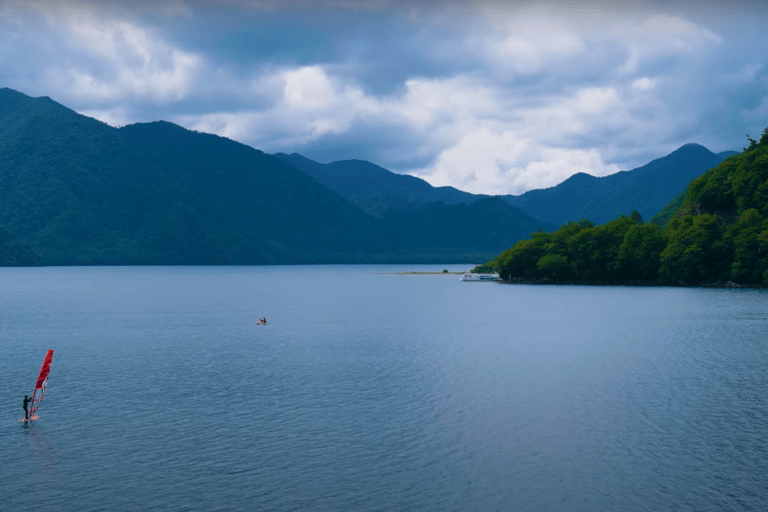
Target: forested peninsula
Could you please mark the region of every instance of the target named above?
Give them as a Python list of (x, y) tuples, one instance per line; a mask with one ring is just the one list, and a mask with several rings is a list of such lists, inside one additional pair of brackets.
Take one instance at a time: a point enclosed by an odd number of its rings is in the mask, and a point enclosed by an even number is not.
[(749, 144), (742, 153), (732, 156), (691, 182), (685, 191), (649, 222), (644, 222), (637, 210), (599, 226), (587, 220), (570, 221), (552, 233), (539, 230), (528, 239), (520, 241), (491, 261), (473, 270), (479, 272), (498, 271), (504, 282), (533, 283), (623, 284), (644, 284), (694, 286), (709, 285), (744, 286), (768, 286), (768, 127), (758, 141), (748, 137)]

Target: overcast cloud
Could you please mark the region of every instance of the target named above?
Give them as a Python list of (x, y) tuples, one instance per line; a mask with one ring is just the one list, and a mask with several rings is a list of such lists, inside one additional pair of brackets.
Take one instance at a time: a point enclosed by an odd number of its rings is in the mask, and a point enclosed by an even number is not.
[(393, 0), (290, 0), (177, 2), (135, 2), (121, 8), (110, 2), (0, 2), (0, 84), (34, 96), (48, 96), (73, 109), (116, 126), (165, 118), (191, 129), (219, 134), (268, 152), (297, 152), (322, 162), (352, 158), (366, 159), (394, 171), (419, 175), (434, 185), (450, 185), (474, 193), (515, 193), (556, 185), (577, 171), (602, 176), (642, 165), (693, 141), (714, 151), (739, 150), (746, 144), (745, 133), (758, 137), (768, 122), (768, 13), (763, 2), (642, 2), (618, 9), (613, 3), (457, 2), (435, 0), (416, 3)]

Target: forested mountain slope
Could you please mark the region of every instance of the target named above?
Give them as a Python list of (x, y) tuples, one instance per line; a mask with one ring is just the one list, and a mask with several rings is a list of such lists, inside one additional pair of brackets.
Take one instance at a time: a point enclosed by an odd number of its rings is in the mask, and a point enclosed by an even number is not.
[(0, 227), (0, 267), (9, 266), (36, 266), (43, 265), (44, 261), (40, 254), (27, 244), (23, 242), (15, 235), (4, 228)]
[(289, 164), (248, 146), (216, 136), (193, 132), (165, 122), (132, 125), (117, 129), (76, 113), (47, 98), (32, 98), (5, 88), (0, 95), (0, 223), (43, 253), (49, 264), (221, 264), (343, 262), (388, 252), (392, 245), (371, 216)]
[(402, 246), (413, 248), (414, 254), (420, 254), (432, 247), (444, 254), (454, 254), (471, 249), (475, 258), (487, 259), (512, 243), (525, 238), (538, 229), (554, 229), (555, 225), (535, 218), (499, 198), (462, 192), (452, 187), (433, 187), (425, 181), (412, 176), (397, 174), (366, 161), (350, 160), (321, 164), (295, 153), (290, 155), (280, 154), (274, 155), (296, 165), (316, 179), (349, 199), (380, 221), (381, 228)]
[(431, 202), (440, 201), (447, 204), (470, 203), (480, 197), (451, 187), (434, 187), (422, 179), (408, 175), (398, 174), (363, 160), (347, 160), (321, 164), (296, 153), (291, 154), (277, 153), (275, 156), (294, 165), (333, 190), (365, 207), (383, 198), (396, 198), (401, 200), (417, 202)]
[[(500, 200), (473, 204), (417, 203), (389, 197), (376, 217), (289, 163), (229, 139), (190, 131), (166, 122), (136, 124), (117, 129), (77, 113), (47, 98), (32, 98), (9, 89), (0, 89), (0, 224), (44, 255), (47, 264), (259, 264), (483, 261), (543, 225)], [(366, 169), (386, 182), (391, 173), (367, 163)], [(418, 179), (405, 177), (423, 191), (432, 187)], [(465, 193), (454, 190), (447, 192), (458, 197)]]

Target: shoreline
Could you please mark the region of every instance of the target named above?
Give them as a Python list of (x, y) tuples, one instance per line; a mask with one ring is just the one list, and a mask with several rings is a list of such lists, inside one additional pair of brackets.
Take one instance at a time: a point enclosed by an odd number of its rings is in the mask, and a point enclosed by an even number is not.
[(407, 271), (405, 272), (375, 272), (374, 275), (462, 275), (470, 271), (451, 271), (447, 272), (437, 271)]
[(530, 279), (514, 278), (508, 281), (498, 281), (502, 284), (546, 285), (599, 286), (614, 286), (655, 287), (663, 287), (678, 288), (682, 287), (691, 288), (722, 288), (745, 289), (766, 289), (768, 286), (759, 284), (745, 284), (735, 283), (731, 281), (721, 282), (690, 284), (665, 284), (659, 280), (635, 280), (613, 281), (554, 281), (546, 278)]

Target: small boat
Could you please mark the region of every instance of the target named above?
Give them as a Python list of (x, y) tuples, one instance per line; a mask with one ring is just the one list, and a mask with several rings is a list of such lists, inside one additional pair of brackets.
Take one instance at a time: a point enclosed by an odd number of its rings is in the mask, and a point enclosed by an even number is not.
[(461, 281), (475, 281), (479, 282), (486, 281), (500, 281), (501, 279), (498, 273), (491, 274), (465, 273), (464, 273), (461, 278)]

